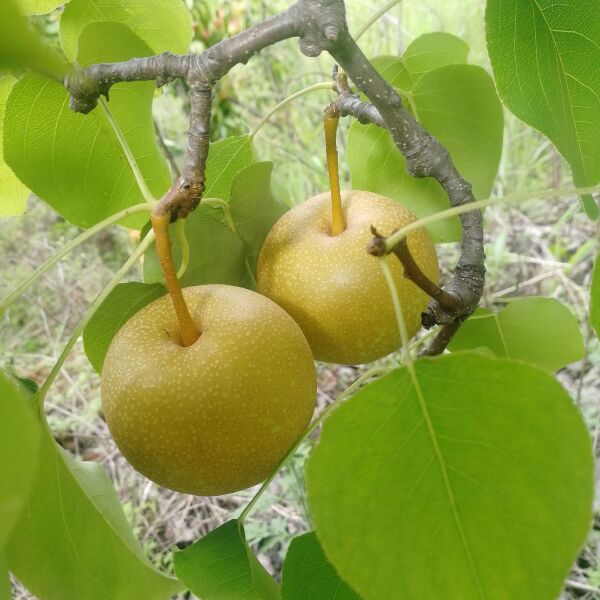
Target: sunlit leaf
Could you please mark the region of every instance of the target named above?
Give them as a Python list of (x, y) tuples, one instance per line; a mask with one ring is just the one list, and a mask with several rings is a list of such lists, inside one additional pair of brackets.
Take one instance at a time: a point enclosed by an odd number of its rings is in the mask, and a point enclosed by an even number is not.
[(496, 313), (481, 308), (462, 325), (450, 345), (451, 350), (469, 350), (484, 345), (496, 355), (526, 361), (553, 372), (584, 357), (584, 341), (577, 320), (568, 308), (555, 299), (539, 297), (525, 297), (513, 301)]
[(174, 554), (175, 573), (188, 587), (196, 595), (205, 600), (277, 600), (279, 596), (278, 586), (258, 561), (246, 543), (243, 527), (238, 521), (232, 519), (182, 551)]
[(424, 34), (415, 39), (406, 49), (402, 58), (415, 83), (423, 74), (443, 66), (454, 64), (466, 64), (469, 50), (469, 46), (461, 39), (451, 34), (444, 32), (434, 32)]
[(3, 132), (3, 123), (6, 101), (10, 92), (16, 80), (11, 77), (8, 76), (0, 78), (0, 217), (16, 215), (20, 214), (25, 210), (26, 202), (30, 192), (21, 182), (10, 168), (4, 161), (4, 157), (2, 140)]
[(44, 44), (38, 34), (30, 28), (19, 7), (18, 3), (14, 0), (1, 0), (0, 5), (0, 69), (9, 68), (22, 68), (31, 69), (60, 80), (68, 70), (68, 66), (62, 57)]
[(11, 571), (32, 593), (41, 598), (84, 598), (88, 600), (105, 600), (109, 598), (117, 600), (163, 600), (182, 589), (182, 583), (158, 572), (144, 555), (132, 533), (112, 485), (103, 469), (97, 464), (78, 462), (56, 445), (49, 432), (43, 429), (39, 456), (39, 467), (34, 485), (21, 519), (14, 531), (8, 547), (8, 560)]
[(416, 361), (413, 374), (404, 367), (362, 389), (326, 421), (320, 442), (310, 456), (307, 472), (309, 504), (321, 547), (340, 575), (366, 600), (421, 598), (452, 600), (503, 600), (509, 598), (556, 599), (590, 526), (594, 483), (593, 455), (587, 426), (565, 390), (549, 373), (524, 363), (470, 353), (463, 353)]
[[(547, 136), (570, 164), (575, 184), (579, 186), (595, 185), (600, 179), (600, 78), (597, 73), (600, 60), (600, 4), (597, 0), (521, 0), (515, 3), (501, 0), (488, 0), (486, 11), (486, 29), (488, 49), (499, 93), (506, 106), (518, 117)], [(585, 196), (584, 205), (589, 216), (596, 218), (600, 211), (592, 196)]]
[[(70, 111), (68, 94), (62, 86), (38, 75), (28, 74), (15, 84), (8, 99), (6, 110), (4, 140), (5, 160), (23, 182), (69, 221), (84, 227), (90, 226), (124, 208), (144, 201), (126, 157), (108, 120), (99, 106), (87, 116)], [(158, 198), (168, 189), (171, 180), (167, 166), (156, 144), (151, 108), (155, 88), (153, 82), (136, 82), (116, 85), (111, 91), (109, 107), (125, 136), (152, 193)], [(83, 65), (151, 54), (151, 50), (121, 24), (97, 23), (88, 27), (81, 38), (79, 61)], [(140, 226), (146, 218), (139, 215), (128, 217), (127, 224)]]
[(74, 60), (78, 52), (79, 39), (86, 27), (91, 23), (110, 22), (124, 25), (141, 39), (152, 50), (151, 54), (158, 54), (165, 51), (181, 54), (188, 52), (192, 36), (192, 26), (190, 14), (182, 0), (146, 0), (142, 3), (137, 0), (103, 0), (101, 4), (87, 0), (71, 0), (62, 14), (60, 25), (60, 43), (68, 59)]
[(83, 335), (84, 348), (89, 361), (97, 372), (101, 372), (106, 353), (114, 336), (122, 326), (129, 319), (143, 307), (166, 293), (166, 289), (160, 284), (147, 284), (136, 282), (118, 284), (100, 306), (84, 330)]
[(294, 538), (289, 548), (283, 565), (282, 582), (282, 600), (330, 600), (334, 598), (338, 600), (360, 600), (360, 598), (339, 576), (324, 554), (314, 532), (310, 532), (301, 536)]
[(48, 13), (63, 5), (67, 4), (70, 0), (18, 0), (19, 7), (25, 15), (39, 15)]

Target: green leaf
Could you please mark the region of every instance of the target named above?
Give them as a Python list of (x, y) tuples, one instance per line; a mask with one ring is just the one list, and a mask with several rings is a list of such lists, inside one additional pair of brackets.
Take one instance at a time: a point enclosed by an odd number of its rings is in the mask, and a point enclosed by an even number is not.
[(591, 291), (590, 314), (590, 322), (598, 337), (600, 338), (600, 254), (596, 259), (592, 276)]
[(31, 69), (60, 80), (68, 72), (68, 65), (61, 56), (45, 45), (39, 36), (28, 24), (15, 0), (1, 0), (0, 5), (0, 69), (8, 68)]
[(236, 520), (231, 520), (182, 551), (174, 554), (175, 573), (188, 587), (191, 592), (205, 600), (275, 600), (279, 598), (279, 587), (258, 561), (246, 543), (243, 526)]
[(84, 330), (83, 335), (84, 348), (89, 361), (97, 372), (101, 372), (106, 353), (114, 336), (122, 326), (128, 320), (143, 307), (166, 293), (166, 289), (160, 284), (152, 285), (136, 282), (118, 284), (100, 306)]
[(3, 132), (3, 123), (6, 101), (11, 90), (16, 81), (12, 76), (0, 77), (0, 217), (16, 215), (20, 214), (25, 210), (26, 202), (30, 192), (20, 181), (4, 161), (4, 156), (2, 140)]
[[(504, 103), (516, 116), (548, 137), (571, 166), (576, 186), (592, 186), (600, 181), (600, 80), (597, 73), (600, 60), (600, 4), (597, 0), (522, 0), (518, 2), (505, 2), (501, 0), (488, 0), (486, 11), (486, 28), (488, 49), (499, 93)], [(584, 197), (584, 205), (589, 217), (597, 218), (600, 212), (593, 198)]]
[(455, 64), (466, 64), (469, 50), (469, 46), (461, 39), (451, 34), (443, 32), (435, 32), (422, 35), (414, 40), (405, 50), (403, 60), (415, 83), (424, 74), (443, 66)]
[(294, 538), (289, 548), (283, 565), (282, 582), (282, 600), (341, 600), (360, 600), (359, 596), (342, 580), (324, 554), (314, 532), (310, 532), (301, 536)]
[[(246, 250), (243, 241), (226, 222), (222, 209), (202, 204), (186, 219), (185, 227), (186, 237), (190, 246), (190, 260), (188, 269), (181, 281), (184, 286), (218, 283), (234, 285), (241, 285), (246, 282), (247, 270), (245, 262)], [(253, 163), (253, 157), (249, 136), (233, 136), (211, 144), (206, 167), (206, 185), (205, 198), (230, 199), (233, 183), (237, 175)], [(162, 282), (162, 273), (156, 254), (156, 250), (153, 245), (146, 254), (144, 264), (144, 280), (149, 283)], [(175, 264), (181, 264), (181, 248), (176, 238), (174, 226), (170, 226), (170, 234)]]
[(15, 529), (8, 547), (8, 560), (11, 571), (35, 595), (45, 599), (82, 598), (89, 600), (164, 600), (182, 589), (181, 583), (158, 572), (144, 555), (128, 525), (119, 500), (104, 470), (98, 465), (78, 462), (57, 446), (48, 430), (43, 430), (39, 457), (40, 467), (22, 519)]
[(243, 170), (254, 162), (250, 136), (243, 136), (232, 136), (215, 142), (210, 145), (205, 174), (206, 178), (206, 189), (203, 196), (216, 198), (229, 199), (234, 178)]
[(246, 245), (246, 251), (250, 266), (255, 274), (259, 255), (263, 242), (274, 224), (287, 210), (287, 206), (274, 198), (271, 189), (271, 176), (273, 164), (269, 162), (260, 162), (249, 166), (237, 174), (232, 183), (231, 192), (231, 198), (229, 204), (233, 221), (237, 232)]
[[(446, 146), (456, 166), (466, 179), (472, 183), (475, 196), (482, 199), (490, 195), (501, 155), (503, 128), (502, 110), (492, 80), (482, 68), (469, 65), (448, 65), (430, 71), (421, 77), (412, 90), (412, 107), (417, 119)], [(364, 189), (384, 195), (399, 201), (420, 218), (448, 208), (448, 198), (438, 183), (433, 178), (419, 179), (407, 175), (405, 161), (386, 130), (374, 126), (355, 123), (350, 128), (348, 139), (348, 162), (353, 189)], [(435, 242), (446, 242), (460, 239), (460, 225), (457, 217), (431, 225), (428, 230)]]
[(421, 598), (452, 600), (504, 600), (511, 597), (544, 600), (556, 598), (591, 524), (593, 489), (593, 456), (587, 427), (564, 389), (550, 374), (528, 364), (467, 353), (416, 361), (413, 372), (401, 368), (362, 389), (327, 420), (319, 443), (310, 456), (307, 473), (309, 503), (321, 546), (339, 573), (365, 600)]
[(46, 14), (51, 12), (62, 5), (67, 4), (69, 0), (18, 0), (18, 3), (22, 12), (27, 15), (37, 15)]
[[(68, 94), (62, 86), (38, 75), (28, 74), (14, 85), (6, 106), (4, 140), (5, 160), (26, 185), (72, 223), (84, 227), (88, 227), (124, 208), (144, 201), (123, 151), (100, 106), (87, 116), (70, 111)], [(124, 134), (152, 193), (158, 198), (168, 189), (171, 180), (168, 168), (156, 143), (151, 110), (154, 88), (152, 81), (117, 84), (111, 91), (110, 110)], [(79, 61), (84, 66), (98, 62), (120, 60), (135, 56), (147, 56), (153, 52), (121, 24), (97, 23), (88, 27), (81, 38)], [(136, 214), (124, 221), (128, 225), (141, 226), (147, 218)]]
[(142, 2), (135, 0), (105, 0), (100, 4), (86, 0), (71, 0), (62, 14), (59, 33), (61, 45), (68, 59), (72, 61), (77, 56), (79, 39), (87, 25), (92, 23), (103, 22), (114, 22), (127, 27), (143, 41), (151, 50), (151, 54), (157, 54), (166, 51), (181, 54), (188, 52), (192, 36), (192, 26), (190, 14), (182, 0), (146, 0)]
[[(37, 455), (39, 428), (34, 418), (33, 413), (22, 393), (0, 371), (0, 463), (1, 467), (0, 472), (0, 559), (11, 530), (18, 521), (32, 484), (37, 464)], [(0, 579), (5, 575), (0, 568)]]
[[(188, 269), (180, 281), (184, 287), (214, 283), (233, 285), (241, 285), (246, 276), (245, 255), (244, 243), (223, 221), (222, 210), (201, 204), (185, 221), (185, 232), (190, 248), (190, 257)], [(146, 253), (144, 260), (144, 280), (148, 283), (156, 283), (164, 280), (156, 252), (156, 248), (153, 244)], [(173, 226), (170, 226), (170, 237), (174, 261), (177, 266), (181, 263), (182, 252)]]
[(481, 308), (463, 324), (449, 346), (451, 351), (473, 349), (479, 346), (485, 346), (498, 356), (526, 361), (552, 372), (584, 357), (584, 342), (577, 320), (568, 308), (555, 299), (539, 297), (524, 297), (511, 302), (503, 309), (495, 313)]

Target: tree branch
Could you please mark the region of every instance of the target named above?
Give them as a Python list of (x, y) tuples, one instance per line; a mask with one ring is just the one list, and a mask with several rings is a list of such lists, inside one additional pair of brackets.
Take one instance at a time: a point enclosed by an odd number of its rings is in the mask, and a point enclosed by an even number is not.
[[(371, 100), (371, 104), (362, 102), (352, 93), (346, 82), (341, 81), (337, 103), (340, 114), (354, 116), (362, 122), (386, 127), (406, 161), (408, 173), (416, 177), (434, 177), (447, 193), (452, 207), (474, 201), (470, 185), (456, 170), (445, 148), (419, 124), (403, 105), (397, 92), (377, 72), (362, 52), (348, 31), (343, 0), (299, 0), (286, 11), (208, 49), (200, 54), (179, 56), (166, 53), (153, 57), (134, 59), (120, 63), (94, 65), (82, 71), (71, 73), (64, 79), (71, 96), (71, 105), (74, 110), (85, 113), (94, 108), (100, 95), (108, 96), (111, 85), (123, 81), (154, 80), (160, 86), (176, 78), (187, 79), (192, 91), (192, 114), (184, 172), (160, 202), (161, 210), (169, 212), (172, 220), (188, 214), (199, 203), (204, 187), (204, 173), (208, 144), (208, 123), (210, 116), (210, 91), (215, 82), (237, 64), (246, 62), (263, 48), (292, 37), (300, 37), (300, 50), (307, 56), (316, 56), (325, 51), (329, 52), (358, 88)], [(449, 294), (460, 299), (461, 311), (451, 313), (433, 297), (427, 310), (429, 321), (440, 324), (451, 324), (474, 311), (481, 297), (485, 275), (481, 212), (474, 210), (460, 215), (463, 231), (461, 255), (453, 280), (443, 288)]]

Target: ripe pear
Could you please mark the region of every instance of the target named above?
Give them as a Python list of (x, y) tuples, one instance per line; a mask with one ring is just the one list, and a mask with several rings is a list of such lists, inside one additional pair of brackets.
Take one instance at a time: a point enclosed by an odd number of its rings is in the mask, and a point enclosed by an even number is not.
[[(345, 230), (336, 236), (331, 234), (331, 197), (329, 193), (320, 194), (300, 204), (282, 216), (269, 233), (263, 245), (259, 259), (257, 275), (258, 290), (284, 308), (301, 327), (317, 360), (343, 364), (359, 364), (374, 361), (399, 348), (401, 343), (390, 293), (377, 258), (367, 253), (366, 246), (372, 235), (370, 228), (374, 225), (381, 235), (387, 235), (415, 220), (415, 216), (395, 200), (370, 192), (346, 190), (342, 192), (342, 208), (346, 224)], [(420, 316), (428, 303), (428, 296), (403, 275), (402, 264), (392, 255), (389, 260), (409, 335), (413, 336), (420, 327)], [(425, 274), (434, 282), (438, 281), (438, 262), (434, 245), (425, 230), (418, 230), (408, 235), (407, 243), (413, 257)]]
[(309, 423), (316, 401), (316, 376), (311, 351), (301, 329), (286, 312), (267, 298), (249, 290), (225, 285), (203, 285), (184, 289), (183, 293), (191, 315), (202, 334), (192, 346), (184, 347), (180, 344), (177, 318), (169, 295), (159, 298), (136, 313), (116, 334), (106, 355), (101, 378), (102, 408), (116, 444), (130, 463), (140, 472), (158, 484), (181, 492), (198, 495), (219, 495), (243, 489), (262, 481), (272, 472)]

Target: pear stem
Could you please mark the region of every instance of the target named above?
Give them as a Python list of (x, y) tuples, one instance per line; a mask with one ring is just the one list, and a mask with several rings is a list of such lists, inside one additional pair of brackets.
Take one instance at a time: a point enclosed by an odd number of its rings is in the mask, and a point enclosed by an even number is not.
[(183, 295), (182, 289), (177, 276), (177, 272), (174, 264), (169, 236), (169, 228), (170, 218), (169, 214), (159, 214), (152, 212), (151, 221), (155, 236), (157, 253), (162, 269), (166, 286), (170, 294), (179, 324), (181, 343), (184, 347), (190, 346), (199, 338), (200, 332), (194, 323)]
[(325, 135), (327, 166), (330, 183), (332, 208), (332, 218), (331, 235), (336, 236), (342, 233), (346, 228), (346, 224), (342, 208), (339, 178), (338, 157), (336, 138), (339, 116), (338, 112), (326, 109), (323, 120)]

